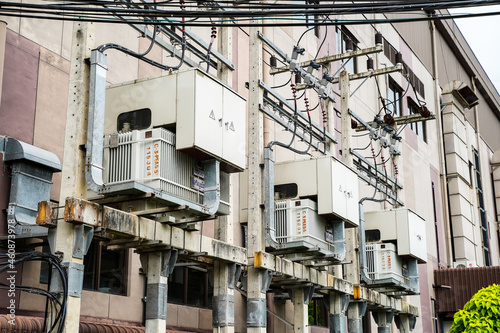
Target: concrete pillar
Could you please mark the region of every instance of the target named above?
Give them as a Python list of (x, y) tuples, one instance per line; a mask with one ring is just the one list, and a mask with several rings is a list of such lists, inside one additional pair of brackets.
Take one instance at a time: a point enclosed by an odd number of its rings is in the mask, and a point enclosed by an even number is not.
[(377, 312), (372, 312), (372, 314), (378, 326), (378, 328), (377, 332), (380, 333), (390, 333), (390, 329), (389, 325), (391, 324), (394, 314), (394, 312), (390, 311), (375, 311)]
[(329, 296), (330, 304), (330, 333), (347, 333), (347, 327), (346, 316), (345, 314), (347, 310), (349, 303), (349, 295), (343, 294), (336, 292), (330, 292)]
[(348, 333), (363, 333), (362, 318), (365, 315), (367, 307), (367, 303), (364, 301), (358, 301), (354, 302), (350, 302), (348, 308)]
[(146, 316), (145, 321), (146, 325), (145, 333), (164, 333), (166, 329), (168, 290), (168, 276), (173, 270), (177, 257), (177, 252), (173, 250), (160, 251), (140, 253), (143, 269), (147, 274), (146, 310)]
[(308, 332), (308, 306), (311, 298), (309, 296), (309, 288), (301, 288), (293, 290), (294, 317), (294, 333), (304, 333)]
[[(76, 197), (85, 199), (87, 195), (87, 186), (84, 175), (85, 159), (85, 154), (78, 146), (86, 144), (87, 136), (87, 121), (90, 79), (90, 67), (85, 63), (85, 59), (90, 58), (91, 50), (95, 45), (95, 28), (92, 23), (76, 22), (73, 25), (73, 34), (71, 54), (68, 101), (65, 134), (64, 156), (62, 168), (62, 181), (59, 201), (63, 206), (67, 197)], [(67, 313), (65, 325), (65, 332), (78, 332), (80, 319), (81, 295), (82, 283), (71, 284), (76, 281), (83, 281), (83, 253), (73, 254), (74, 244), (79, 241), (83, 233), (79, 232), (83, 227), (59, 219), (57, 223), (57, 228), (49, 230), (49, 237), (55, 244), (55, 248), (51, 251), (63, 253), (63, 263), (68, 269), (68, 275), (73, 275), (68, 279), (70, 295), (67, 300)], [(64, 215), (61, 211), (60, 216)]]
[(214, 265), (214, 285), (213, 308), (212, 312), (213, 316), (213, 329), (214, 333), (233, 333), (235, 323), (234, 318), (234, 288), (242, 267), (235, 264), (229, 264), (218, 261)]

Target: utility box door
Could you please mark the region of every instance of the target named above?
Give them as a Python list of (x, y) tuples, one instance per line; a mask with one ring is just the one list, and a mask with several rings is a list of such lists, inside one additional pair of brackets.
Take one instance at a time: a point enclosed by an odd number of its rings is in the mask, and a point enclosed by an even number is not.
[(244, 99), (228, 89), (223, 89), (223, 121), (222, 126), (223, 158), (234, 163), (237, 166), (245, 168), (246, 162), (246, 104)]
[(358, 193), (358, 181), (357, 176), (353, 171), (336, 159), (327, 157), (328, 158), (317, 158), (318, 210), (318, 214), (329, 214), (334, 213), (346, 221), (352, 226), (356, 226), (359, 224)]
[(189, 71), (178, 74), (178, 93), (177, 98), (178, 112), (177, 137), (176, 148), (180, 150), (194, 148), (200, 149), (212, 155), (222, 157), (222, 123), (223, 119), (222, 100), (222, 86), (216, 82), (197, 71)]

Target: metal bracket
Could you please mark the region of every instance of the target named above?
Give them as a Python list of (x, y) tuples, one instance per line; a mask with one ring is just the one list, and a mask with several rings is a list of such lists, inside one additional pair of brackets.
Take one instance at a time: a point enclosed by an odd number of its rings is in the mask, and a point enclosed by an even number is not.
[(261, 291), (262, 293), (266, 293), (270, 286), (272, 280), (273, 272), (270, 270), (266, 270), (262, 272), (261, 271), (262, 277), (262, 287)]
[[(73, 262), (65, 262), (61, 264), (66, 268), (67, 276), (67, 285), (68, 295), (74, 297), (80, 298), (82, 294), (83, 281), (84, 271), (84, 265)], [(51, 279), (51, 283), (50, 290), (55, 293), (63, 293), (64, 289), (63, 281), (61, 280), (61, 276), (57, 270), (53, 270)]]
[[(341, 300), (342, 304), (341, 309), (342, 313), (345, 313), (347, 311), (350, 300), (350, 295), (348, 294), (344, 294), (341, 296)], [(366, 312), (366, 309), (365, 310)]]
[(241, 265), (239, 264), (234, 263), (232, 264), (228, 264), (228, 271), (229, 269), (228, 276), (228, 286), (230, 289), (234, 289), (238, 280), (239, 280), (241, 273)]
[(161, 276), (165, 277), (169, 277), (169, 275), (173, 272), (178, 256), (178, 250), (174, 249), (170, 250), (162, 251), (162, 261)]
[(309, 304), (312, 299), (314, 292), (315, 288), (312, 284), (312, 286), (308, 286), (304, 287), (303, 291), (304, 293), (304, 304)]
[(74, 226), (74, 238), (73, 253), (72, 255), (74, 258), (83, 259), (84, 255), (86, 255), (91, 243), (94, 233), (94, 227), (83, 224)]

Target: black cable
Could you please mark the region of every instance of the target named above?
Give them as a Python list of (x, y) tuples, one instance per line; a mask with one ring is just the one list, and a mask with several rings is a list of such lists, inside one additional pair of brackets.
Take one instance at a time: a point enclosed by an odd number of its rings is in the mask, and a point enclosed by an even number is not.
[(291, 82), (291, 77), (287, 82), (281, 85), (275, 86), (270, 87), (273, 89), (281, 88), (287, 85)]

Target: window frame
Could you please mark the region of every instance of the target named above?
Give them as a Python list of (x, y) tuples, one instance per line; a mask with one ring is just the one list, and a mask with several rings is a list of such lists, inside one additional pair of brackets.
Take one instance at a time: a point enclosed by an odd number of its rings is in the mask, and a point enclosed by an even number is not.
[[(422, 141), (427, 143), (427, 131), (426, 122), (424, 121), (421, 121), (417, 122), (413, 122), (409, 124), (410, 129), (419, 137)], [(418, 106), (416, 102), (414, 102), (409, 96), (407, 99), (407, 109), (408, 115), (416, 114), (420, 114), (418, 110)]]
[[(128, 294), (129, 272), (130, 272), (129, 267), (130, 249), (110, 250), (111, 251), (122, 251), (123, 260), (121, 272), (122, 279), (121, 281), (122, 289), (119, 293), (111, 290), (104, 290), (100, 288), (102, 271), (102, 262), (103, 248), (105, 248), (104, 242), (100, 240), (93, 240), (86, 255), (84, 257), (84, 262), (90, 260), (92, 255), (94, 256), (94, 261), (92, 266), (84, 263), (84, 279), (82, 289), (92, 291), (109, 294), (126, 296)], [(93, 279), (91, 288), (85, 286), (85, 278), (87, 276), (91, 275)], [(87, 271), (91, 269), (91, 272)]]

